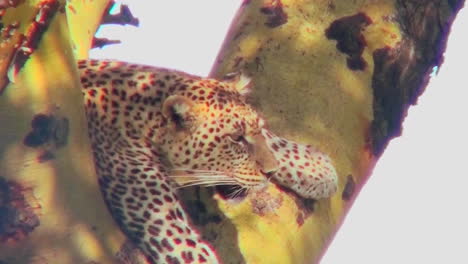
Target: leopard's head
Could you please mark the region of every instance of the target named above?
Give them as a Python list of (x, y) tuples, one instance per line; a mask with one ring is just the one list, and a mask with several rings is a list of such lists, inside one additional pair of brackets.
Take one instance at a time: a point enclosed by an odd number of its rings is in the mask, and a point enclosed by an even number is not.
[(162, 113), (168, 122), (161, 145), (172, 170), (170, 174), (179, 178), (179, 184), (182, 178), (183, 185), (237, 185), (248, 188), (265, 186), (268, 181), (268, 176), (277, 170), (278, 164), (274, 156), (271, 152), (261, 131), (264, 127), (264, 121), (252, 107), (244, 101), (248, 84), (242, 78), (236, 81), (224, 82), (208, 79), (203, 79), (189, 84), (185, 90), (165, 99), (163, 104)]

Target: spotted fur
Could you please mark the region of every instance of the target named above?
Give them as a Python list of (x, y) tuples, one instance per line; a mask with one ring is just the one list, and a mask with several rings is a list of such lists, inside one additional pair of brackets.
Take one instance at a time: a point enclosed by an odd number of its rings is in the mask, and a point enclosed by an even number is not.
[(268, 145), (279, 164), (279, 168), (273, 175), (274, 179), (284, 186), (289, 188), (304, 198), (310, 198), (317, 199), (329, 197), (335, 193), (337, 189), (338, 180), (336, 171), (331, 160), (327, 155), (310, 145), (299, 144), (295, 142), (284, 139), (277, 136), (265, 129), (261, 131), (267, 139)]
[[(89, 60), (78, 62), (90, 137), (100, 186), (105, 200), (114, 218), (126, 235), (143, 250), (151, 263), (219, 263), (217, 256), (208, 243), (202, 240), (196, 230), (191, 227), (190, 222), (177, 196), (176, 181), (179, 186), (234, 184), (246, 189), (265, 187), (268, 182), (267, 175), (273, 174), (278, 181), (306, 197), (320, 198), (332, 194), (332, 186), (315, 179), (317, 175), (302, 181), (304, 174), (302, 168), (308, 158), (318, 168), (317, 160), (321, 159), (313, 149), (277, 137), (265, 129), (263, 119), (243, 100), (249, 85), (245, 78), (224, 82), (190, 75), (176, 71), (121, 62)], [(301, 160), (291, 160), (284, 155), (287, 148), (299, 152)], [(326, 178), (333, 174), (331, 164), (323, 168)], [(291, 182), (288, 172), (296, 176)], [(275, 143), (282, 147), (285, 143), (285, 149), (276, 148)], [(298, 167), (289, 164), (301, 161)], [(321, 186), (313, 188), (306, 184)]]

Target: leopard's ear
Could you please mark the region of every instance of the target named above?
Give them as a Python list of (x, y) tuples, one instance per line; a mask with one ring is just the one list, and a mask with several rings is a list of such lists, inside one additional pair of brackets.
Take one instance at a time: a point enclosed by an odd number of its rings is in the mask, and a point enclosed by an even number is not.
[(245, 95), (249, 93), (251, 89), (252, 85), (252, 80), (250, 76), (249, 76), (244, 72), (232, 72), (234, 73), (229, 73), (224, 76), (223, 80), (231, 83), (231, 84), (235, 91), (236, 91), (241, 95)]
[(172, 127), (177, 131), (181, 131), (191, 129), (194, 118), (193, 107), (193, 103), (187, 98), (183, 96), (177, 95), (172, 95), (167, 98), (163, 103), (162, 112), (163, 116), (170, 122), (172, 123)]

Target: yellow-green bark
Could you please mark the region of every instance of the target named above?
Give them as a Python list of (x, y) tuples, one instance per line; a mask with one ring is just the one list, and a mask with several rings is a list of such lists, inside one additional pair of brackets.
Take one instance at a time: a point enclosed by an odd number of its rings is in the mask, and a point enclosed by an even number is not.
[[(265, 215), (258, 214), (253, 209), (256, 197), (234, 206), (219, 199), (218, 205), (236, 227), (239, 251), (246, 263), (316, 263), (324, 253), (344, 218), (358, 192), (370, 175), (375, 163), (390, 139), (400, 133), (402, 121), (408, 108), (423, 90), (433, 66), (440, 64), (448, 28), (462, 2), (438, 1), (345, 1), (265, 0), (261, 1), (244, 1), (232, 25), (212, 71), (212, 77), (221, 77), (227, 73), (241, 70), (252, 76), (254, 85), (250, 100), (264, 116), (272, 131), (283, 137), (316, 146), (329, 155), (335, 163), (340, 178), (338, 191), (332, 198), (318, 201), (310, 212), (304, 209), (294, 196), (280, 191), (274, 185), (268, 190), (268, 201), (278, 206)], [(356, 33), (344, 36), (337, 32), (336, 23)], [(349, 56), (357, 56), (358, 62), (346, 63)], [(363, 45), (362, 54), (357, 46), (361, 40)], [(339, 49), (337, 40), (345, 46)], [(347, 49), (356, 54), (345, 54)]]

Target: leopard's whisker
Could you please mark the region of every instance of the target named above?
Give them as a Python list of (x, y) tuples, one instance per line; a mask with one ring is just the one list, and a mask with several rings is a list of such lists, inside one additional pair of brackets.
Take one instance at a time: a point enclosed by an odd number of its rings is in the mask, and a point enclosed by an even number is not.
[(234, 179), (226, 176), (220, 176), (216, 175), (210, 176), (194, 176), (190, 175), (188, 176), (170, 176), (170, 177), (175, 179), (179, 179), (186, 182), (199, 181), (211, 181), (216, 182), (221, 181), (238, 182)]
[(235, 194), (234, 194), (233, 198), (237, 198), (238, 197), (243, 193), (244, 189), (245, 188), (239, 188)]
[(222, 185), (226, 185), (233, 184), (230, 182), (215, 182), (211, 183), (205, 182), (191, 182), (193, 183), (185, 184), (175, 187), (178, 189), (187, 187), (196, 186), (202, 186), (206, 187), (213, 186)]
[(231, 188), (234, 189), (231, 193), (228, 194), (228, 198), (230, 199), (234, 199), (237, 193), (241, 188), (240, 186), (234, 186), (239, 188)]
[(207, 178), (207, 179), (212, 178), (224, 178), (228, 179), (231, 177), (224, 175), (215, 174), (209, 175), (197, 175), (188, 174), (184, 175), (171, 175), (168, 177), (175, 178), (196, 178), (200, 179)]
[(236, 180), (226, 175), (222, 174), (205, 175), (201, 175), (195, 174), (196, 175), (188, 174), (182, 175), (170, 175), (171, 178), (181, 179), (184, 182), (177, 182), (179, 188), (193, 186), (207, 186), (224, 185), (228, 185), (237, 184)]
[(230, 183), (236, 182), (235, 180), (231, 179), (217, 178), (219, 179), (211, 179), (207, 178), (205, 179), (187, 179), (183, 182), (232, 182)]
[(235, 183), (235, 181), (227, 180), (192, 180), (190, 181), (185, 181), (184, 183), (180, 183), (180, 185), (185, 185), (191, 183), (201, 183), (199, 184), (206, 183), (231, 183), (231, 184)]
[(221, 173), (221, 171), (209, 170), (196, 169), (180, 168), (173, 168), (172, 171), (179, 171), (188, 172), (186, 171), (197, 173)]
[[(220, 185), (229, 185), (238, 186), (242, 185), (231, 172), (210, 170), (192, 169), (182, 168), (178, 168), (172, 169), (173, 174), (169, 175), (169, 177), (174, 178), (179, 189), (180, 188), (192, 186), (202, 186), (206, 187)], [(244, 191), (249, 189), (245, 188), (239, 189), (235, 191), (234, 196), (237, 196)]]
[(177, 167), (179, 168), (174, 168), (171, 170), (184, 171), (211, 171), (213, 170), (199, 169), (185, 168)]
[(244, 186), (237, 185), (239, 186), (235, 186), (233, 187), (237, 187), (235, 191), (228, 196), (230, 197), (228, 198), (233, 199), (241, 195), (242, 192), (246, 189), (248, 189)]
[(226, 180), (194, 180), (192, 181), (187, 181), (183, 183), (178, 184), (181, 185), (185, 185), (193, 183), (196, 184), (201, 184), (218, 183), (228, 184), (232, 184), (236, 183), (234, 181)]

